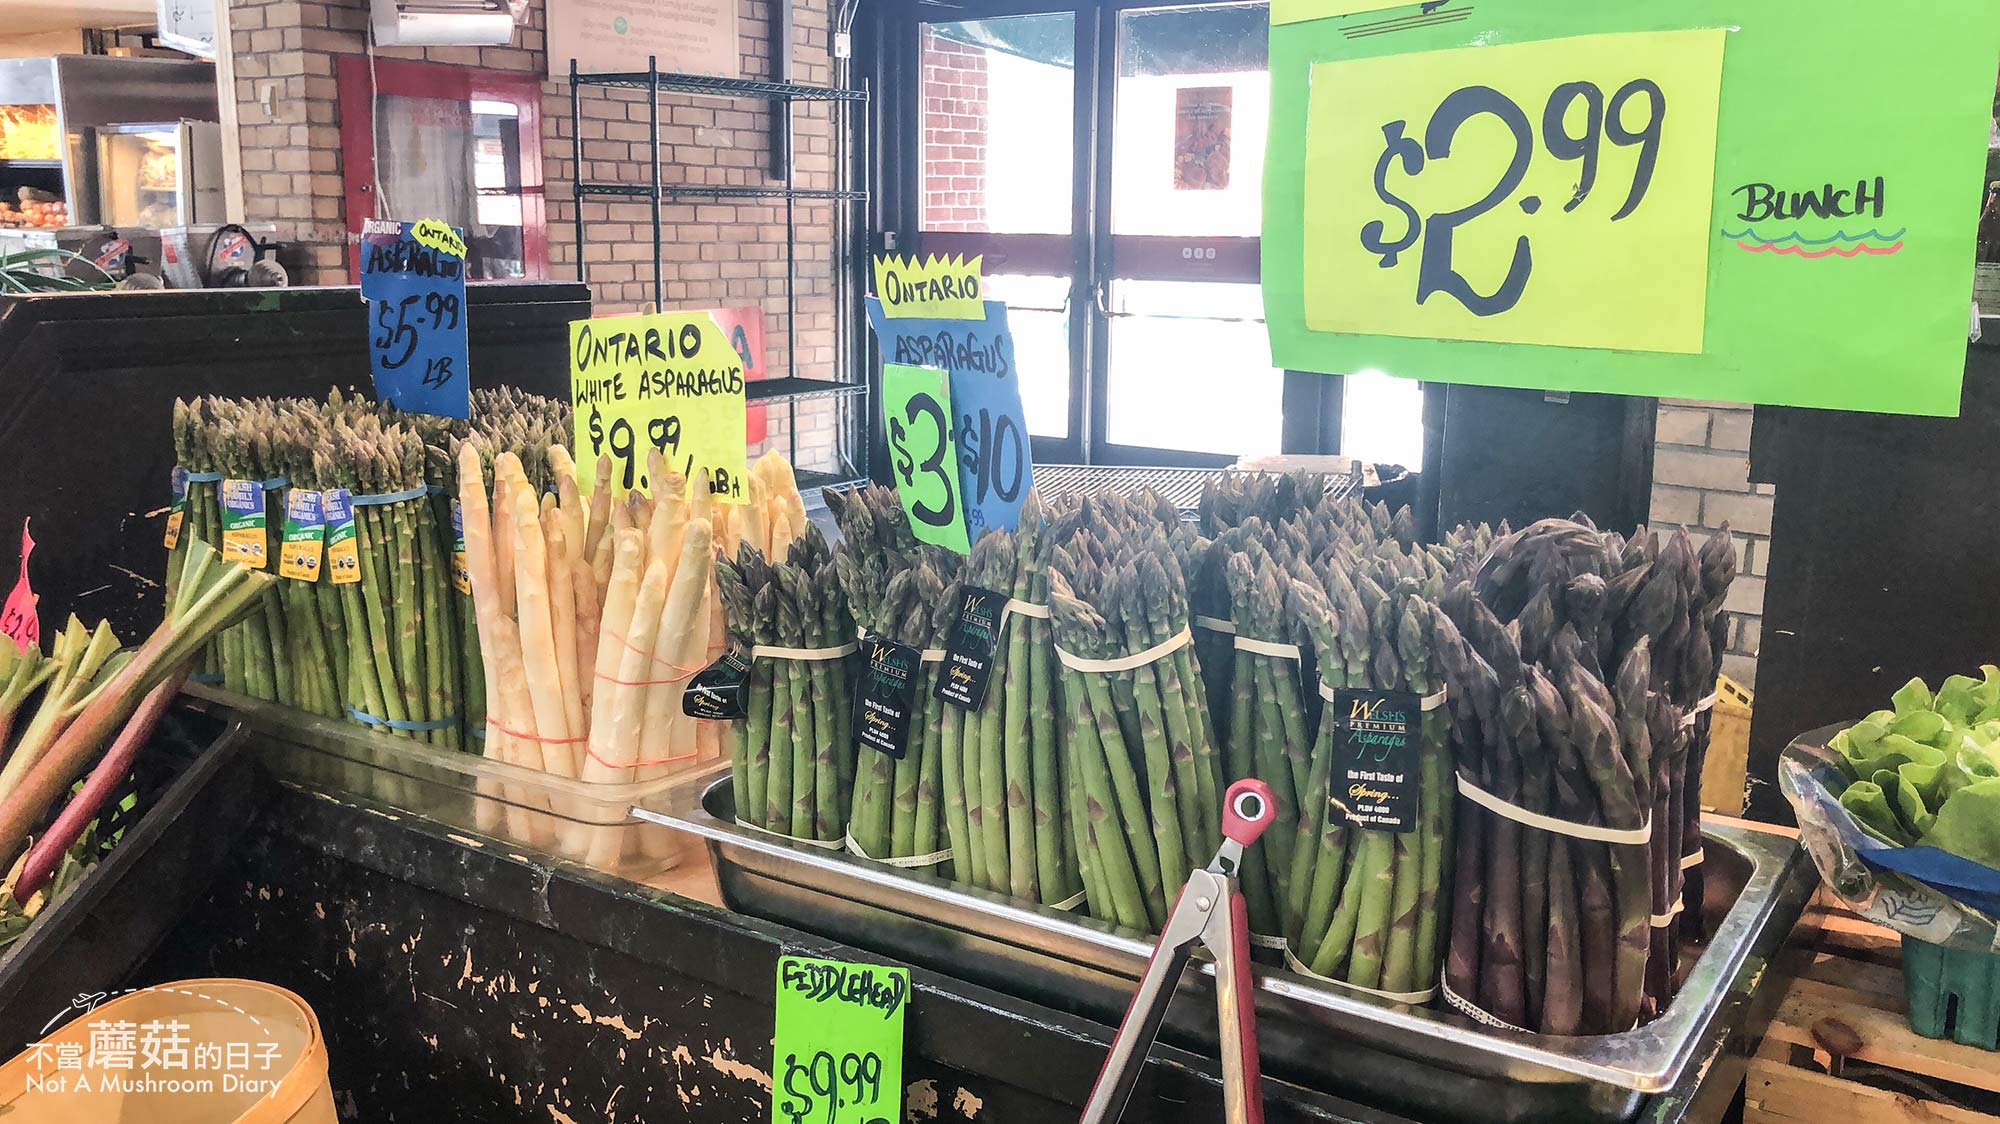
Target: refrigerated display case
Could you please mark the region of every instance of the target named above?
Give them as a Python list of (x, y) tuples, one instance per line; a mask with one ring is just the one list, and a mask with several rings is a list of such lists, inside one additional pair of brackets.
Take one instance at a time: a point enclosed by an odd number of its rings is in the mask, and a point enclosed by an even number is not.
[(107, 225), (156, 229), (172, 226), (221, 221), (224, 210), (220, 125), (210, 122), (183, 120), (169, 123), (110, 126), (97, 129), (98, 221)]

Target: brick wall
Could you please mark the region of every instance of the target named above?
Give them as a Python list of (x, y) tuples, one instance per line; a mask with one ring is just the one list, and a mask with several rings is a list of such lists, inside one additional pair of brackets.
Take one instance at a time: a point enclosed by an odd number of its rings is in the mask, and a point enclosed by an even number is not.
[[(366, 54), (368, 0), (230, 0), (247, 220), (277, 224), (279, 239), (293, 243), (294, 284), (346, 284), (349, 271), (336, 60)], [(665, 308), (760, 304), (765, 313), (767, 355), (775, 372), (835, 377), (833, 202), (797, 201), (797, 351), (794, 364), (784, 300), (784, 201), (745, 202), (670, 202), (662, 208)], [(767, 102), (661, 95), (660, 132), (663, 180), (693, 184), (768, 185), (770, 108)], [(597, 313), (632, 311), (654, 297), (649, 203), (598, 198), (583, 201), (589, 274)], [(645, 91), (585, 87), (581, 101), (584, 179), (601, 182), (641, 182), (647, 177), (647, 107)], [(577, 277), (575, 168), (569, 82), (542, 80), (541, 168), (544, 177), (550, 278)], [(545, 0), (530, 0), (526, 17), (506, 47), (382, 48), (377, 57), (544, 74)], [(831, 105), (801, 102), (792, 108), (798, 186), (834, 187), (835, 140)], [(832, 83), (827, 0), (796, 0), (793, 10), (794, 80), (821, 85)], [(834, 469), (836, 403), (822, 398), (798, 405), (799, 467)], [(744, 76), (771, 77), (767, 1), (738, 0)], [(770, 408), (766, 444), (783, 450), (791, 416), (783, 405)]]
[(1774, 487), (1748, 482), (1748, 454), (1752, 417), (1751, 407), (1719, 403), (1663, 399), (1657, 417), (1651, 524), (1662, 532), (1685, 525), (1699, 543), (1727, 522), (1738, 550), (1739, 572), (1725, 605), (1734, 617), (1722, 671), (1745, 685), (1754, 685), (1770, 539)]
[(923, 35), (923, 123), (925, 164), (922, 191), (922, 229), (941, 231), (986, 231), (985, 189), (988, 85), (986, 49), (949, 40), (928, 31)]

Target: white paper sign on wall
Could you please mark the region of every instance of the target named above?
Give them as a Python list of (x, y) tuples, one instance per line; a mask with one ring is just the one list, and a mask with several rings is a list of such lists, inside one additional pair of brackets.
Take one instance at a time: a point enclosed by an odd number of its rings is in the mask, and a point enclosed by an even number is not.
[(158, 41), (168, 47), (211, 60), (215, 58), (215, 20), (213, 0), (156, 0), (157, 30)]
[(649, 56), (657, 57), (660, 71), (738, 78), (743, 76), (738, 20), (738, 0), (651, 0), (641, 3), (630, 0), (547, 0), (547, 61), (549, 78), (566, 77), (572, 57), (581, 73), (645, 71)]

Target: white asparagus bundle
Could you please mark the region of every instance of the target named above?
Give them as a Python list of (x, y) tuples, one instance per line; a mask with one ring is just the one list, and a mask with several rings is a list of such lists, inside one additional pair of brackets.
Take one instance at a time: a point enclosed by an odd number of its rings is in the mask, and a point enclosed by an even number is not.
[[(681, 696), (692, 673), (720, 657), (725, 636), (715, 574), (717, 553), (747, 542), (782, 559), (806, 530), (805, 508), (790, 465), (777, 453), (766, 453), (746, 473), (746, 504), (715, 503), (704, 476), (690, 480), (671, 470), (656, 450), (646, 457), (652, 496), (616, 489), (609, 457), (599, 457), (586, 495), (573, 459), (561, 445), (547, 450), (553, 491), (538, 496), (514, 453), (494, 457), (490, 494), (479, 470), (480, 452), (470, 440), (458, 450), (467, 556), (489, 698), (488, 757), (600, 785), (654, 780), (723, 755), (721, 724), (690, 719), (682, 713)], [(601, 867), (632, 859), (625, 826), (603, 826), (567, 832), (557, 843)]]

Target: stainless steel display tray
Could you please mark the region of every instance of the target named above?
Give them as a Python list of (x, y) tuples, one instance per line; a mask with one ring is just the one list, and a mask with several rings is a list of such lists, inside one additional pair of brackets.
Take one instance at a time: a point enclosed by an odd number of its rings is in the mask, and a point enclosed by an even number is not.
[[(1746, 998), (1801, 915), (1818, 880), (1794, 840), (1724, 824), (1706, 824), (1705, 920), (1712, 939), (1692, 966), (1681, 992), (1660, 1019), (1628, 1033), (1594, 1037), (1558, 1038), (1488, 1029), (1451, 1012), (1402, 1006), (1339, 991), (1275, 967), (1257, 971), (1259, 1039), (1265, 1072), (1421, 1120), (1619, 1121), (1636, 1115), (1648, 1095), (1669, 1090), (1712, 1055), (1727, 1023), (1745, 1018)], [(1150, 952), (1151, 940), (1104, 923), (811, 847), (737, 825), (728, 773), (688, 778), (634, 815), (691, 831), (707, 841), (728, 906), (1107, 1023), (1118, 1022)], [(1195, 1050), (1214, 1050), (1213, 969), (1205, 963), (1184, 979), (1161, 1036)]]

